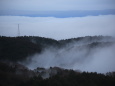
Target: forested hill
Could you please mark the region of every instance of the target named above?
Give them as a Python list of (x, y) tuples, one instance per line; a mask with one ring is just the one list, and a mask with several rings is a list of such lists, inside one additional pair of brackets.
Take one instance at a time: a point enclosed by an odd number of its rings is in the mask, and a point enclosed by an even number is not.
[(36, 53), (40, 53), (44, 47), (54, 45), (58, 43), (57, 41), (52, 39), (40, 37), (31, 37), (33, 36), (26, 37), (28, 36), (20, 37), (7, 37), (1, 36), (0, 39), (0, 57), (1, 61), (3, 59), (14, 61), (22, 60), (29, 56), (34, 54)]
[(90, 36), (75, 38), (68, 39), (62, 40), (56, 40), (49, 38), (40, 37), (34, 36), (26, 36), (14, 37), (10, 37), (0, 36), (0, 60), (5, 60), (16, 61), (20, 61), (25, 59), (29, 56), (34, 55), (36, 53), (40, 53), (46, 48), (52, 47), (57, 48), (62, 48), (68, 46), (72, 47), (72, 46), (76, 45), (77, 46), (88, 46), (92, 48), (92, 47), (99, 46), (107, 46), (112, 44), (113, 42), (114, 44), (114, 38), (113, 38), (109, 36)]
[[(108, 36), (90, 36), (75, 38), (60, 40), (56, 40), (48, 38), (31, 36), (17, 37), (8, 37), (0, 36), (0, 86), (115, 86), (115, 72), (110, 71), (109, 73), (104, 74), (100, 74), (96, 72), (85, 72), (79, 71), (79, 62), (82, 65), (84, 61), (86, 61), (93, 58), (92, 55), (96, 50), (97, 48), (98, 53), (100, 49), (105, 50), (106, 48), (110, 48), (111, 50), (112, 45), (115, 44), (115, 38)], [(30, 60), (30, 65), (32, 62), (32, 66), (36, 66), (35, 67), (32, 71), (26, 64), (25, 66), (27, 58), (31, 59)], [(75, 70), (71, 69), (71, 66), (76, 64), (77, 66), (78, 64), (77, 68), (78, 70)], [(101, 57), (98, 58), (98, 54), (96, 57), (100, 60), (107, 61), (108, 59), (107, 60), (101, 59)], [(70, 69), (65, 69), (64, 67), (66, 66), (70, 66)], [(46, 65), (47, 67), (50, 62), (49, 68), (45, 68)], [(37, 59), (33, 56), (37, 54)], [(88, 65), (89, 67), (94, 66), (92, 65)], [(35, 65), (37, 61), (38, 61), (37, 65)], [(51, 60), (51, 62), (47, 61)], [(25, 64), (21, 63), (25, 62)], [(104, 52), (105, 53), (109, 51)], [(42, 64), (43, 68), (41, 66)]]

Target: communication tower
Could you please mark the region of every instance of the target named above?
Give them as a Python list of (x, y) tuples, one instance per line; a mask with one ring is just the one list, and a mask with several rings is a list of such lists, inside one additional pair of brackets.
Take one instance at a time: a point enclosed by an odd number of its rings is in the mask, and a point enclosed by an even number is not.
[(18, 26), (18, 36), (20, 36), (20, 32), (19, 23)]

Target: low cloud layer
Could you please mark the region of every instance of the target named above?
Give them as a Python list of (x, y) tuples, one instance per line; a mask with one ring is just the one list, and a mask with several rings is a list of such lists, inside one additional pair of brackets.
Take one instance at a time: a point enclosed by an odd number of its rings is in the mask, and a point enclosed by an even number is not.
[(114, 25), (115, 19), (115, 15), (101, 15), (99, 16), (95, 16), (77, 17), (64, 18), (46, 17), (33, 17), (15, 16), (0, 16), (0, 35), (7, 36), (18, 36), (18, 23), (20, 26), (20, 35), (23, 36), (25, 35), (30, 36), (40, 36), (52, 38), (59, 40), (60, 39), (64, 39), (76, 37), (87, 36), (102, 35), (106, 35), (115, 36), (115, 23)]
[(4, 10), (0, 10), (0, 16), (5, 16), (3, 15), (10, 16), (8, 15), (15, 16), (21, 16), (36, 17), (52, 17), (61, 18), (76, 17), (81, 17), (90, 16), (88, 15), (92, 16), (107, 15), (115, 15), (115, 9), (108, 9), (110, 10), (106, 9), (108, 10), (74, 10), (70, 11), (72, 10), (68, 11), (24, 11), (16, 10), (10, 11), (12, 10), (6, 11), (7, 10), (2, 11)]

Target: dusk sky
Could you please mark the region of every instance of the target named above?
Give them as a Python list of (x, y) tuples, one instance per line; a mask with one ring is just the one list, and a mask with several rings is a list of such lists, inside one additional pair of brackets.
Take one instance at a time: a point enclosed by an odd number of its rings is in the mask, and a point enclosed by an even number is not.
[(18, 36), (18, 23), (20, 26), (20, 35), (23, 36), (25, 35), (30, 36), (39, 36), (53, 38), (58, 40), (60, 39), (64, 39), (76, 37), (87, 36), (101, 35), (108, 36), (115, 36), (115, 0), (0, 0), (0, 35), (5, 36)]

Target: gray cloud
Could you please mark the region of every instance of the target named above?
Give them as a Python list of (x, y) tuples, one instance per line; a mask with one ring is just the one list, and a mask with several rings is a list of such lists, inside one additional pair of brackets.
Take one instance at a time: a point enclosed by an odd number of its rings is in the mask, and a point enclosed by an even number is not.
[(76, 37), (86, 36), (91, 35), (89, 36), (100, 35), (106, 35), (115, 36), (115, 23), (114, 25), (115, 19), (115, 15), (102, 15), (98, 16), (94, 16), (80, 17), (62, 18), (46, 17), (33, 17), (15, 16), (0, 16), (0, 35), (9, 36), (17, 36), (18, 30), (18, 24), (20, 24), (20, 32), (22, 36), (26, 35), (39, 36), (47, 37), (57, 39), (64, 39)]

